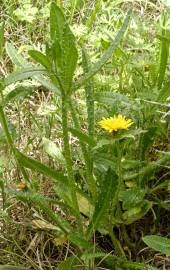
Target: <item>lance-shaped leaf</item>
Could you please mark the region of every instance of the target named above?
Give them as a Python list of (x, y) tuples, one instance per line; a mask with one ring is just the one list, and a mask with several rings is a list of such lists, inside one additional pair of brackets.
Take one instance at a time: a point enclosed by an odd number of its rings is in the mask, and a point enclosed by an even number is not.
[(44, 197), (37, 196), (37, 194), (29, 192), (18, 192), (17, 191), (16, 196), (19, 200), (29, 203), (32, 202), (35, 206), (40, 208), (57, 226), (65, 233), (67, 233), (71, 231), (72, 229), (70, 224), (65, 220), (61, 217), (60, 217), (58, 213), (56, 213), (51, 209), (46, 201), (46, 198)]
[[(22, 69), (26, 67), (33, 68), (34, 66), (29, 63), (23, 58), (21, 54), (18, 53), (18, 52), (13, 45), (14, 44), (8, 43), (6, 43), (6, 51), (11, 60), (18, 68)], [(51, 81), (44, 77), (41, 73), (39, 74), (35, 73), (37, 74), (29, 74), (30, 78), (32, 78), (38, 81), (42, 85), (46, 88), (58, 94), (60, 93), (57, 87)], [(12, 78), (16, 80), (12, 81), (11, 82), (11, 83), (15, 82), (21, 79), (18, 77), (16, 77)], [(6, 77), (6, 81), (8, 82), (9, 85), (9, 81)], [(27, 79), (25, 78), (21, 78), (24, 79)]]
[(75, 38), (69, 27), (62, 11), (54, 2), (51, 4), (50, 19), (50, 29), (52, 42), (52, 46), (51, 48), (54, 62), (55, 70), (57, 77), (60, 82), (60, 87), (61, 85), (62, 89), (66, 94), (71, 92), (73, 76), (76, 68), (77, 60), (78, 56), (76, 47), (75, 42)]
[(58, 181), (66, 184), (67, 185), (68, 185), (68, 181), (67, 177), (62, 174), (62, 173), (50, 168), (50, 167), (47, 166), (38, 161), (26, 156), (26, 155), (23, 154), (16, 149), (15, 152), (17, 158), (24, 167), (28, 168), (43, 174), (44, 175), (48, 177), (50, 177), (57, 180)]
[(143, 237), (143, 241), (151, 248), (162, 253), (168, 255), (166, 256), (170, 256), (170, 239), (168, 239), (168, 238), (155, 235), (151, 235)]
[(20, 98), (23, 98), (31, 94), (33, 90), (34, 87), (30, 86), (30, 87), (23, 86), (19, 86), (17, 87), (13, 90), (7, 94), (7, 95), (4, 99), (3, 103), (4, 107), (8, 102), (14, 101), (12, 100), (16, 100)]
[(65, 19), (62, 10), (58, 7), (56, 3), (52, 2), (51, 4), (50, 13), (50, 34), (51, 38), (53, 41), (57, 39), (61, 40), (63, 35), (63, 30), (65, 23)]
[(31, 50), (28, 52), (31, 57), (38, 63), (45, 67), (46, 69), (50, 70), (51, 68), (51, 64), (48, 59), (44, 54), (39, 51), (33, 50)]
[(26, 68), (23, 68), (22, 70), (14, 72), (10, 74), (6, 77), (4, 79), (5, 86), (7, 86), (13, 83), (17, 83), (15, 82), (31, 78), (37, 75), (42, 75), (45, 70), (41, 69), (43, 68), (37, 67), (30, 67)]

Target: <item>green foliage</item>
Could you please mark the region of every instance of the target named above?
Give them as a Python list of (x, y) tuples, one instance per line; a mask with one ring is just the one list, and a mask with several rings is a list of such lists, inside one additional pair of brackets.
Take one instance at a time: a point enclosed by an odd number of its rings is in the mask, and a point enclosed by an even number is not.
[[(169, 45), (168, 12), (162, 16), (161, 32), (159, 48), (153, 43), (155, 50), (149, 45), (150, 39), (146, 40), (146, 30), (140, 20), (134, 17), (130, 25), (132, 11), (128, 11), (126, 17), (122, 15), (120, 7), (125, 1), (120, 1), (105, 3), (99, 0), (94, 3), (82, 1), (72, 1), (68, 4), (69, 10), (65, 8), (65, 1), (52, 1), (50, 6), (49, 35), (45, 35), (45, 45), (34, 44), (29, 47), (28, 54), (33, 60), (34, 64), (19, 53), (12, 43), (6, 43), (6, 53), (15, 66), (14, 71), (2, 77), (0, 86), (1, 96), (0, 107), (1, 145), (11, 153), (14, 159), (13, 170), (17, 171), (17, 180), (23, 179), (26, 189), (22, 191), (6, 186), (3, 175), (0, 183), (4, 211), (6, 206), (6, 197), (24, 202), (35, 209), (42, 230), (44, 223), (49, 229), (49, 224), (58, 228), (59, 236), (52, 232), (49, 237), (58, 245), (67, 241), (73, 245), (76, 256), (67, 257), (55, 270), (60, 270), (85, 267), (91, 270), (104, 267), (112, 269), (154, 269), (153, 267), (126, 260), (126, 251), (131, 252), (132, 242), (140, 240), (140, 236), (134, 236), (137, 232), (135, 222), (148, 217), (145, 215), (153, 213), (156, 220), (158, 206), (168, 210), (169, 206), (165, 198), (169, 185), (167, 170), (170, 160), (170, 155), (167, 146), (168, 129), (169, 71)], [(30, 99), (36, 102), (36, 97), (43, 88), (43, 97), (49, 96), (42, 105), (54, 106), (53, 113), (49, 112), (43, 116), (29, 109), (24, 109), (16, 126), (15, 135), (10, 125), (8, 108), (15, 108), (27, 104)], [(19, 7), (13, 11), (14, 17), (31, 27), (39, 15), (38, 6), (42, 7), (40, 2), (35, 8), (31, 2), (19, 1)], [(104, 117), (112, 117), (120, 114), (133, 120), (133, 125), (127, 130), (119, 129), (107, 134), (107, 129), (100, 129), (98, 122)], [(168, 255), (167, 239), (154, 236), (147, 236), (142, 239), (149, 246)], [(112, 241), (112, 248), (117, 256), (108, 255), (92, 237), (100, 233), (104, 238), (107, 233)], [(22, 115), (31, 121), (30, 138), (25, 135), (21, 125)], [(85, 33), (75, 31), (78, 14), (84, 15)], [(0, 56), (4, 57), (4, 25), (0, 24)], [(41, 195), (41, 181), (46, 182), (52, 186), (50, 195)], [(157, 148), (157, 142), (160, 138), (163, 142), (164, 150)], [(38, 139), (38, 156), (33, 144)], [(117, 229), (121, 232), (121, 242), (117, 237), (116, 233)], [(23, 80), (29, 80), (31, 86), (22, 84)], [(126, 229), (134, 231), (128, 237)], [(119, 32), (112, 38), (115, 28)], [(11, 169), (6, 167), (1, 174)], [(159, 67), (156, 61), (159, 53)], [(159, 192), (165, 189), (165, 195)], [(87, 5), (93, 4), (91, 10)], [(35, 82), (39, 83), (37, 91)], [(38, 183), (35, 189), (34, 181)], [(9, 177), (8, 172), (5, 177)]]
[(59, 162), (59, 163), (64, 165), (65, 164), (65, 160), (60, 148), (53, 142), (50, 140), (44, 137), (42, 139), (42, 144), (45, 151), (48, 155), (54, 159)]
[(163, 14), (161, 22), (162, 26), (161, 24), (162, 30), (161, 35), (160, 39), (161, 37), (160, 57), (159, 77), (158, 78), (158, 86), (160, 89), (164, 80), (165, 74), (165, 73), (168, 61), (169, 53), (169, 33), (170, 35), (169, 29), (166, 29), (166, 22), (168, 19), (168, 17), (166, 13), (164, 14)]
[(167, 255), (168, 257), (170, 254), (170, 239), (167, 239), (169, 238), (154, 235), (151, 235), (143, 237), (143, 241), (151, 248), (162, 253)]
[(6, 96), (4, 100), (4, 106), (7, 105), (8, 102), (13, 102), (11, 101), (18, 100), (20, 98), (24, 98), (29, 95), (33, 92), (33, 86), (28, 87), (24, 86), (26, 87), (22, 86), (19, 86), (17, 87), (13, 90), (9, 92)]
[(72, 33), (61, 10), (53, 1), (51, 5), (50, 20), (50, 32), (52, 45), (51, 46), (51, 51), (52, 59), (54, 67), (54, 71), (55, 71), (60, 89), (64, 94), (66, 94), (71, 91), (72, 85), (72, 81), (75, 69), (76, 69), (77, 59), (78, 58), (74, 35)]
[(98, 62), (93, 65), (90, 71), (86, 74), (84, 78), (80, 80), (81, 81), (76, 84), (77, 89), (79, 87), (86, 82), (91, 78), (98, 72), (99, 72), (101, 68), (105, 65), (112, 55), (115, 50), (118, 46), (122, 39), (128, 26), (130, 20), (131, 12), (132, 11), (129, 11), (123, 23), (121, 28), (115, 38), (115, 40), (113, 40), (109, 47), (105, 52)]
[(75, 269), (75, 266), (77, 270), (78, 268), (76, 267), (79, 263), (75, 257), (72, 256), (66, 259), (66, 260), (61, 263), (60, 264), (56, 269), (57, 270), (70, 270), (74, 267)]
[(29, 168), (38, 172), (43, 173), (41, 174), (48, 176), (46, 177), (51, 177), (66, 184), (68, 183), (67, 177), (65, 176), (60, 172), (54, 171), (56, 170), (52, 169), (36, 160), (34, 160), (28, 157), (17, 150), (15, 150), (15, 153), (17, 158), (21, 163), (24, 167)]

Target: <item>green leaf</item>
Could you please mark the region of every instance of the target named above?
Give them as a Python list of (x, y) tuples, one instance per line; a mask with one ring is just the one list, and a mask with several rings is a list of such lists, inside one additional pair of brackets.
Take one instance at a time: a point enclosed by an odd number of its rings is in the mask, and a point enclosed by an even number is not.
[(27, 68), (22, 68), (22, 70), (20, 71), (14, 72), (10, 74), (6, 77), (4, 79), (5, 86), (7, 86), (13, 83), (17, 83), (15, 82), (31, 78), (37, 75), (42, 75), (42, 74), (44, 70), (40, 69), (40, 67), (29, 67)]
[(151, 235), (143, 237), (143, 240), (147, 246), (148, 245), (151, 248), (162, 253), (168, 255), (166, 256), (170, 256), (170, 239), (167, 239), (169, 238), (154, 235)]
[(65, 94), (69, 93), (71, 92), (73, 76), (76, 68), (77, 63), (78, 55), (75, 43), (75, 38), (70, 29), (64, 17), (62, 10), (61, 10), (53, 1), (51, 5), (50, 20), (50, 26), (51, 38), (53, 42), (53, 46), (52, 47), (54, 62), (56, 67), (55, 71), (57, 75), (58, 81), (60, 81), (61, 90), (65, 92)]
[(8, 94), (7, 95), (4, 100), (3, 104), (4, 106), (9, 102), (10, 102), (19, 98), (23, 98), (31, 94), (33, 90), (33, 87), (20, 86), (18, 87), (17, 87), (12, 91)]
[(150, 210), (152, 206), (152, 202), (145, 200), (143, 200), (143, 202), (141, 204), (131, 208), (123, 213), (123, 219), (125, 224), (127, 224), (127, 225), (132, 223), (142, 218), (142, 217), (146, 215), (146, 213)]
[(77, 270), (81, 268), (75, 267), (81, 263), (77, 260), (77, 258), (72, 256), (70, 257), (68, 257), (65, 261), (61, 262), (57, 268), (54, 270), (70, 270), (74, 269)]
[[(10, 43), (7, 43), (6, 46), (6, 50), (8, 55), (12, 61), (17, 67), (22, 68), (28, 67), (33, 68), (33, 67), (29, 62), (25, 61), (25, 59), (19, 54), (18, 53), (14, 46)], [(37, 81), (42, 84), (41, 85), (50, 90), (56, 93), (56, 94), (60, 94), (60, 92), (56, 86), (50, 80), (46, 79), (43, 75), (37, 74), (32, 77)]]
[(1, 23), (0, 26), (0, 57), (2, 55), (4, 47), (4, 23)]
[(8, 43), (8, 41), (5, 45), (5, 48), (8, 55), (14, 64), (18, 67), (23, 68), (24, 66), (24, 69), (27, 65), (27, 67), (31, 65), (19, 54), (18, 55), (18, 51), (17, 51), (12, 43)]
[[(79, 212), (88, 217), (91, 217), (94, 211), (94, 207), (89, 197), (79, 189), (76, 190), (77, 201), (78, 199)], [(65, 204), (71, 208), (69, 209), (73, 212), (74, 211), (71, 199), (71, 195), (70, 191), (69, 186), (64, 184), (65, 183), (58, 183), (54, 188), (54, 189), (56, 192), (57, 196), (58, 196), (63, 199)]]
[(81, 258), (83, 261), (88, 261), (89, 259), (96, 258), (101, 258), (106, 256), (106, 253), (102, 252), (99, 252), (95, 253), (90, 253), (92, 254), (87, 253), (83, 253), (83, 256), (82, 254)]
[(78, 130), (78, 129), (71, 128), (69, 129), (71, 133), (81, 141), (89, 145), (94, 146), (95, 146), (95, 141), (92, 139), (93, 138), (84, 133)]
[(66, 184), (67, 186), (68, 184), (68, 178), (62, 174), (62, 173), (50, 168), (47, 166), (41, 163), (40, 162), (28, 157), (20, 152), (16, 149), (15, 152), (17, 158), (24, 167), (28, 168), (43, 174), (44, 175), (48, 177), (50, 177), (57, 180), (58, 181)]
[(79, 211), (84, 215), (88, 217), (91, 217), (94, 211), (94, 207), (90, 199), (83, 193), (77, 192), (77, 198), (79, 207)]
[[(159, 67), (158, 84), (158, 88), (159, 90), (162, 86), (163, 81), (164, 81), (166, 69), (168, 61), (169, 53), (169, 43), (166, 39), (162, 38), (161, 40), (160, 51), (160, 62)], [(165, 28), (166, 18), (165, 14), (164, 13), (163, 16), (163, 21), (162, 34), (163, 38), (165, 36), (166, 38), (167, 32)]]
[(72, 229), (70, 225), (66, 220), (62, 218), (55, 212), (50, 208), (45, 197), (39, 196), (38, 197), (36, 193), (26, 192), (17, 192), (16, 195), (17, 199), (18, 199), (25, 202), (29, 203), (31, 202), (38, 207), (40, 207), (43, 212), (61, 229), (64, 233), (67, 233), (71, 231), (71, 229)]
[(100, 223), (105, 216), (104, 214), (106, 213), (110, 206), (111, 201), (113, 201), (116, 194), (117, 194), (118, 182), (118, 177), (116, 173), (111, 169), (109, 168), (105, 176), (104, 182), (102, 188), (101, 187), (101, 192), (98, 198), (98, 200), (95, 206), (95, 208), (93, 216), (88, 228), (87, 232), (87, 236), (90, 237), (93, 232), (97, 229), (100, 224)]
[(108, 91), (104, 91), (100, 92), (96, 92), (94, 96), (95, 101), (111, 106), (116, 105), (117, 103), (125, 105), (131, 106), (131, 103), (127, 96), (119, 93), (116, 93)]
[[(15, 140), (17, 136), (16, 137), (17, 133), (16, 135), (16, 129), (14, 125), (13, 125), (11, 121), (7, 120), (7, 125), (11, 136), (13, 140)], [(3, 146), (4, 145), (7, 143), (7, 138), (3, 128), (2, 128), (0, 124), (0, 144), (1, 142)]]
[(159, 129), (158, 125), (156, 126), (154, 126), (148, 127), (147, 131), (143, 134), (141, 135), (140, 140), (140, 156), (141, 160), (145, 160), (145, 157), (147, 153), (147, 150), (152, 146), (154, 139), (157, 134), (158, 129)]
[(166, 100), (170, 95), (170, 80), (166, 82), (160, 91), (157, 99), (158, 102), (165, 102)]
[[(90, 137), (91, 135), (93, 139), (94, 135), (94, 100), (94, 86), (92, 78), (91, 80), (87, 81), (85, 85), (86, 100), (87, 108), (87, 112), (88, 118), (87, 116), (88, 122), (88, 133)], [(84, 73), (88, 73), (90, 69), (91, 65), (90, 59), (85, 49), (86, 48), (83, 48), (82, 53), (82, 61)]]
[(51, 64), (46, 56), (42, 53), (38, 51), (34, 50), (29, 50), (29, 52), (28, 52), (31, 57), (37, 62), (43, 66), (47, 69), (50, 70), (51, 68)]
[(93, 244), (89, 242), (85, 239), (81, 237), (75, 233), (70, 233), (68, 237), (68, 239), (78, 247), (80, 248), (80, 247), (86, 250), (89, 249), (93, 248)]
[(72, 34), (68, 26), (66, 25), (64, 33), (64, 36), (62, 44), (63, 50), (64, 52), (62, 61), (64, 62), (63, 71), (64, 69), (64, 74), (63, 78), (65, 83), (64, 86), (66, 92), (69, 92), (72, 86), (72, 83), (74, 72), (76, 68), (78, 57), (77, 49), (76, 49), (74, 36)]
[(136, 205), (142, 202), (144, 198), (146, 191), (140, 187), (136, 187), (129, 189), (121, 192), (119, 196), (119, 197), (123, 203), (123, 209), (130, 209), (134, 207)]
[(51, 4), (50, 13), (50, 34), (51, 38), (53, 41), (57, 39), (60, 40), (62, 39), (63, 34), (63, 30), (65, 23), (65, 19), (62, 10), (58, 7), (56, 3), (52, 2)]
[(157, 170), (159, 170), (161, 166), (166, 166), (164, 165), (169, 164), (170, 160), (170, 153), (168, 152), (166, 153), (162, 156), (162, 157), (155, 161), (149, 163), (148, 166), (144, 167), (140, 172), (139, 174), (141, 175), (141, 183), (146, 183), (146, 179), (151, 180)]
[(44, 137), (42, 139), (42, 144), (44, 149), (46, 153), (61, 164), (65, 165), (65, 159), (63, 155), (61, 150), (60, 149), (55, 143), (48, 139)]
[(117, 48), (123, 37), (125, 32), (126, 32), (127, 28), (128, 27), (131, 15), (131, 11), (129, 11), (125, 19), (121, 28), (113, 41), (110, 46), (103, 55), (98, 62), (94, 64), (90, 71), (74, 86), (77, 88), (78, 88), (85, 83), (92, 77), (105, 65), (112, 55), (116, 48)]

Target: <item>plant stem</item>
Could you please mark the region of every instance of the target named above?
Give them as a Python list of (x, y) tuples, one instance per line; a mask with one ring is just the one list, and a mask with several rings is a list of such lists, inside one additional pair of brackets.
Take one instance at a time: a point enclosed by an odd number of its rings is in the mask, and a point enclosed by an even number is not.
[[(79, 140), (80, 145), (84, 158), (86, 169), (87, 185), (88, 183), (89, 191), (91, 192), (93, 200), (94, 198), (94, 201), (97, 195), (96, 184), (93, 175), (91, 163), (91, 159), (87, 151), (85, 144)], [(70, 100), (69, 104), (72, 116), (73, 121), (76, 129), (80, 130), (81, 129), (80, 126), (75, 109), (71, 101)]]
[(132, 249), (133, 251), (135, 249), (135, 245), (131, 242), (127, 232), (126, 229), (125, 225), (123, 223), (121, 227), (121, 233), (122, 231), (123, 238), (128, 247)]
[(71, 193), (72, 200), (73, 206), (76, 212), (76, 217), (78, 218), (79, 224), (80, 225), (82, 230), (81, 219), (79, 209), (76, 192), (75, 182), (74, 175), (72, 167), (73, 166), (72, 161), (70, 147), (69, 143), (68, 124), (68, 106), (67, 97), (62, 92), (62, 127), (63, 135), (64, 151), (64, 155), (65, 157), (67, 170), (69, 182)]
[(117, 254), (119, 255), (117, 256), (124, 257), (126, 258), (125, 254), (121, 245), (119, 241), (116, 237), (113, 231), (113, 229), (111, 225), (110, 231), (109, 231), (111, 239)]

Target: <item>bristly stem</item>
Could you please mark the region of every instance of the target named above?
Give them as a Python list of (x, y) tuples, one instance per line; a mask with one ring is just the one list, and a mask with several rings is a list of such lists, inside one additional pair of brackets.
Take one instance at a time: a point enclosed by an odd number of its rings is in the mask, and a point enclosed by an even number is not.
[(110, 232), (110, 236), (116, 252), (118, 256), (122, 257), (126, 257), (123, 249), (119, 241), (116, 237), (113, 230), (113, 228), (111, 225), (110, 229), (109, 234)]
[[(91, 78), (85, 85), (86, 101), (87, 113), (88, 131), (89, 136), (93, 139), (94, 139), (94, 135), (95, 131), (94, 126), (95, 119), (94, 114), (94, 88), (93, 83)], [(83, 68), (85, 73), (88, 73), (90, 68), (90, 61), (87, 53), (86, 52), (85, 48), (83, 48), (82, 53), (82, 58)], [(93, 164), (92, 151), (90, 146), (89, 145), (88, 151), (91, 174), (93, 174)]]
[[(79, 141), (80, 145), (84, 158), (86, 170), (87, 183), (89, 188), (89, 190), (92, 196), (92, 199), (96, 200), (95, 199), (97, 195), (96, 185), (93, 174), (92, 169), (91, 162), (91, 158), (86, 148), (86, 146), (80, 139)], [(80, 125), (75, 108), (71, 100), (69, 103), (69, 104), (72, 116), (73, 121), (76, 129), (80, 130), (81, 129)]]
[(62, 94), (62, 127), (63, 135), (64, 153), (64, 158), (65, 156), (67, 170), (70, 188), (71, 190), (71, 194), (73, 206), (77, 214), (77, 219), (78, 217), (79, 224), (81, 227), (82, 230), (81, 222), (81, 219), (79, 209), (76, 192), (75, 182), (73, 170), (73, 165), (71, 155), (70, 147), (69, 142), (68, 123), (68, 103), (66, 95), (63, 92)]

